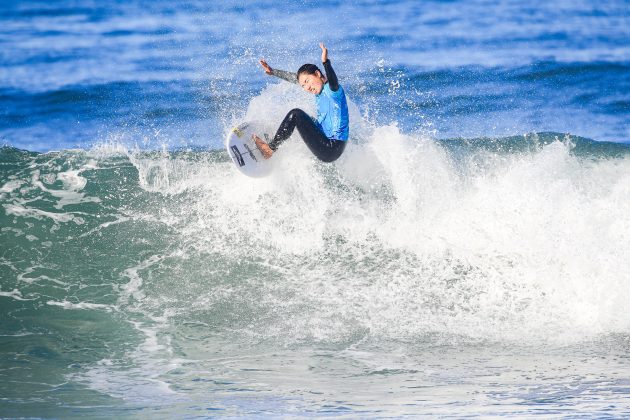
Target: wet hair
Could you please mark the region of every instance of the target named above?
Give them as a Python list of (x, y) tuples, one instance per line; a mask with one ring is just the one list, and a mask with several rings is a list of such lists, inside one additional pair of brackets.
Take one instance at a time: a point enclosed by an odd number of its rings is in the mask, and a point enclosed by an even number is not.
[(321, 72), (317, 66), (313, 64), (304, 64), (298, 69), (296, 77), (297, 78), (299, 79), (300, 74), (304, 73), (310, 75), (314, 75), (317, 71)]

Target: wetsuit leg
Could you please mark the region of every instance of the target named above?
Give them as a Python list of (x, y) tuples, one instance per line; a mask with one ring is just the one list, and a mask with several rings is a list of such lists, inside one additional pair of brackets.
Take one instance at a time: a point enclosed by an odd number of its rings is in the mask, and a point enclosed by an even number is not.
[(269, 144), (270, 148), (275, 151), (283, 141), (290, 137), (296, 127), (304, 141), (313, 154), (319, 159), (325, 162), (331, 162), (340, 157), (345, 148), (346, 141), (332, 140), (327, 138), (315, 122), (302, 110), (297, 108), (290, 111), (282, 122), (274, 138)]

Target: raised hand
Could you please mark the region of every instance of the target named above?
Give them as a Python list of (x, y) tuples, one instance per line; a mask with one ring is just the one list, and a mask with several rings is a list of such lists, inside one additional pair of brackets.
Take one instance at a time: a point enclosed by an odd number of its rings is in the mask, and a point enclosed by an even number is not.
[(328, 59), (328, 51), (326, 47), (322, 41), (319, 45), (322, 50), (322, 54), (321, 59), (322, 57), (322, 63), (325, 63)]
[(265, 71), (266, 74), (271, 75), (273, 72), (273, 70), (267, 63), (264, 59), (260, 59), (259, 62)]

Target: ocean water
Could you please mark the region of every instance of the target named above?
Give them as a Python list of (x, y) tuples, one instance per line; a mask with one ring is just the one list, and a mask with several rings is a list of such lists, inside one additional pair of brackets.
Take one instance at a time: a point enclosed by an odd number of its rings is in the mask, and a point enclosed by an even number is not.
[[(345, 417), (508, 418), (628, 418), (630, 413), (630, 6), (627, 1), (490, 2), (482, 1), (283, 1), (219, 2), (25, 1), (0, 3), (0, 417), (65, 418)], [(277, 152), (274, 172), (264, 179), (239, 176), (221, 146), (233, 124), (252, 118), (277, 123), (295, 106), (314, 114), (313, 98), (295, 86), (264, 75), (256, 60), (266, 58), (272, 67), (290, 70), (319, 59), (318, 41), (327, 42), (331, 60), (350, 100), (351, 138), (343, 157), (332, 165), (316, 162), (296, 134)]]

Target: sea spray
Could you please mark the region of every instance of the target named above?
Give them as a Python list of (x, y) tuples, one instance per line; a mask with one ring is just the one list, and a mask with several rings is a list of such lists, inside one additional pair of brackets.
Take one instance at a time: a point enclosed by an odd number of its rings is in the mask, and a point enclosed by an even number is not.
[[(628, 293), (618, 287), (626, 281), (627, 259), (620, 258), (629, 245), (616, 227), (626, 228), (628, 155), (612, 158), (576, 155), (570, 137), (544, 142), (533, 149), (513, 152), (471, 149), (464, 159), (452, 154), (449, 145), (401, 133), (395, 126), (364, 128), (369, 137), (354, 140), (343, 159), (333, 167), (314, 161), (296, 135), (275, 157), (278, 167), (271, 177), (254, 181), (238, 175), (223, 161), (201, 170), (205, 163), (191, 162), (186, 155), (156, 157), (155, 163), (132, 158), (134, 165), (161, 165), (160, 160), (170, 162), (166, 174), (176, 180), (179, 199), (164, 204), (171, 224), (181, 235), (178, 243), (187, 259), (198, 259), (204, 268), (226, 263), (228, 277), (248, 267), (236, 289), (258, 299), (240, 303), (249, 309), (238, 309), (238, 331), (265, 339), (273, 338), (287, 343), (307, 340), (345, 342), (352, 337), (414, 340), (429, 334), (487, 340), (528, 342), (573, 342), (606, 333), (627, 331), (628, 323), (620, 311)], [(213, 289), (217, 277), (174, 279), (174, 286), (200, 289), (197, 308), (208, 304), (207, 294), (233, 300), (235, 283)], [(261, 96), (271, 102), (286, 91), (275, 87)], [(154, 192), (150, 175), (139, 183)], [(611, 199), (615, 206), (602, 205)], [(199, 174), (190, 180), (185, 174)]]

